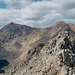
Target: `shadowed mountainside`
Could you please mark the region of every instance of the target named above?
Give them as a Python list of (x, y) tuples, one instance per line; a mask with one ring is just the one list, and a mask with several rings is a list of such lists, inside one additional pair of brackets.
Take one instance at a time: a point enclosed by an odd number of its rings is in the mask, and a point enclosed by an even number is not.
[[(16, 42), (15, 38), (19, 37), (20, 38), (20, 37), (24, 37), (25, 40), (28, 34), (29, 35), (33, 30), (35, 30), (36, 28), (33, 28), (25, 25), (19, 25), (19, 24), (16, 24), (12, 22), (7, 25), (0, 30), (0, 58), (8, 58), (12, 60), (17, 57), (20, 54), (20, 51), (16, 50), (17, 48), (21, 48), (22, 46), (18, 41), (20, 41), (20, 40), (17, 40)], [(13, 45), (13, 47), (12, 46), (10, 46), (10, 42), (12, 42), (14, 40), (13, 44), (11, 43), (11, 45)], [(8, 55), (10, 55), (8, 56)], [(22, 40), (22, 39), (21, 39)], [(13, 49), (14, 48), (14, 49)], [(14, 50), (15, 50), (15, 51)]]

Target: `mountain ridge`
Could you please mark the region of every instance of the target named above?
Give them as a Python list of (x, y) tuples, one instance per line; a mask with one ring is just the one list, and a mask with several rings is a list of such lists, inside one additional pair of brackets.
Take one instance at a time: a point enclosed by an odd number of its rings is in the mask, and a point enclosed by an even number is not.
[[(61, 73), (64, 73), (63, 69), (68, 69), (66, 68), (67, 66), (69, 70), (69, 68), (70, 64), (74, 66), (74, 61), (73, 61), (74, 58), (73, 53), (74, 55), (75, 42), (74, 44), (75, 38), (75, 25), (73, 24), (66, 23), (62, 21), (56, 23), (52, 26), (45, 28), (37, 28), (27, 27), (30, 28), (31, 30), (31, 32), (29, 32), (29, 30), (27, 35), (23, 35), (24, 34), (26, 34), (25, 30), (24, 32), (23, 29), (25, 27), (23, 27), (21, 31), (23, 31), (22, 35), (21, 34), (20, 37), (16, 32), (15, 36), (17, 34), (17, 36), (12, 39), (12, 40), (8, 42), (4, 42), (4, 43), (3, 45), (1, 41), (1, 45), (2, 44), (0, 48), (1, 48), (0, 51), (1, 49), (0, 59), (5, 59), (9, 61), (10, 63), (4, 70), (6, 71), (6, 75), (10, 74), (15, 75), (44, 75), (62, 75), (60, 74), (65, 75)], [(62, 63), (60, 58), (61, 54), (61, 52), (64, 54), (64, 51), (67, 52), (72, 55), (72, 58), (72, 59), (71, 58), (67, 53), (66, 55), (65, 53), (66, 57), (65, 56), (64, 57), (62, 61), (63, 61)], [(8, 25), (8, 26), (11, 25), (10, 27), (15, 23), (11, 23), (9, 24)], [(6, 38), (4, 32), (3, 34), (3, 38)], [(72, 63), (72, 62), (68, 61), (69, 60), (72, 60), (73, 64)], [(65, 71), (68, 73), (70, 73), (67, 70)], [(53, 68), (53, 70), (51, 66), (54, 65)], [(2, 33), (0, 33), (1, 37), (2, 35)], [(68, 58), (67, 57), (68, 56), (70, 57), (70, 59)], [(9, 27), (5, 27), (3, 28), (7, 28)], [(67, 60), (66, 61), (66, 58), (69, 59)], [(58, 72), (59, 70), (59, 74), (57, 74)], [(51, 62), (52, 64), (52, 65), (50, 65)], [(58, 68), (61, 67), (62, 69)], [(51, 73), (51, 68), (52, 69), (52, 71)], [(10, 35), (12, 33), (11, 31)], [(65, 64), (64, 61), (64, 59), (65, 60)], [(58, 70), (56, 69), (57, 67), (58, 69)], [(6, 34), (8, 34), (7, 32)], [(12, 64), (12, 68), (11, 66)], [(25, 26), (26, 27), (28, 26)], [(9, 38), (8, 39), (9, 41)], [(4, 57), (5, 56), (7, 57)], [(47, 58), (49, 59), (46, 59)], [(59, 59), (59, 62), (58, 60)], [(48, 62), (45, 62), (46, 61)], [(63, 65), (64, 64), (66, 65)], [(56, 66), (57, 65), (59, 66)], [(61, 65), (63, 66), (60, 66)]]

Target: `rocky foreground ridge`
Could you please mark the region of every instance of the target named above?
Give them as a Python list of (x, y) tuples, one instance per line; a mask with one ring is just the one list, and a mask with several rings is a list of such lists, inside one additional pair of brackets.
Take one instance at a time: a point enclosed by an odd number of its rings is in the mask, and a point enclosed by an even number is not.
[[(20, 43), (25, 46), (22, 47), (23, 51), (22, 49), (20, 56), (19, 54), (19, 57), (15, 58), (13, 62), (9, 62), (11, 63), (6, 67), (4, 68), (5, 72), (6, 73), (1, 73), (1, 75), (75, 75), (75, 26), (73, 24), (69, 24), (64, 22), (59, 22), (57, 23), (51, 27), (43, 29), (37, 29), (33, 31), (27, 36), (28, 38), (31, 37), (31, 39), (28, 43), (27, 45), (23, 42)], [(37, 41), (31, 42), (31, 40), (32, 40), (36, 40), (34, 39), (36, 38), (32, 39), (34, 35), (34, 37), (37, 37)], [(28, 45), (29, 45), (27, 49), (26, 46)], [(23, 35), (22, 37), (24, 37)]]

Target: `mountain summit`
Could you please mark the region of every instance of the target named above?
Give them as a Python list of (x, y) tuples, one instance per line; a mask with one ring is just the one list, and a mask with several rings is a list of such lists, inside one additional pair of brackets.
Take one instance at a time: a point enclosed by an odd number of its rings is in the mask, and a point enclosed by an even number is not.
[(33, 28), (25, 25), (16, 24), (12, 22), (10, 23), (4, 27), (0, 30), (0, 36), (2, 37), (6, 37), (2, 40), (5, 42), (8, 42), (13, 40), (16, 36), (23, 36), (24, 35), (25, 36), (29, 34), (34, 30), (37, 28)]
[[(58, 22), (53, 25), (53, 26), (46, 28), (34, 28), (27, 26), (11, 23), (7, 25), (0, 30), (0, 58), (2, 63), (2, 59), (7, 61), (5, 62), (8, 63), (9, 63), (6, 67), (4, 66), (0, 68), (0, 70), (1, 72), (3, 68), (3, 75), (74, 75), (75, 73), (75, 25), (70, 23), (66, 23), (62, 21), (63, 22)], [(9, 35), (13, 37), (10, 38), (7, 38)]]

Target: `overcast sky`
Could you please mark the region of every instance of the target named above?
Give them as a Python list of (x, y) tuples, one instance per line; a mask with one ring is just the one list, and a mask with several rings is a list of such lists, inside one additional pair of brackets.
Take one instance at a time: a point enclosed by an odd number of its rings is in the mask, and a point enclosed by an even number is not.
[(15, 23), (27, 25), (35, 27), (46, 27), (50, 26), (59, 21), (63, 21), (68, 22), (75, 23), (75, 0), (0, 0), (0, 28), (1, 28), (5, 25), (11, 22), (15, 22)]

